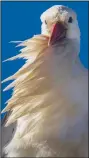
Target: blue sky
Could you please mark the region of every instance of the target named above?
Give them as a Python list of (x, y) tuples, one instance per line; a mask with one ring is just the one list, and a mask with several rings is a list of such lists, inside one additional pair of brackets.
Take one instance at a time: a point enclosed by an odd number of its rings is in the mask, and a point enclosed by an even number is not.
[[(54, 5), (65, 5), (74, 9), (78, 16), (78, 19), (81, 32), (81, 44), (80, 57), (81, 61), (86, 68), (88, 67), (88, 2), (65, 2), (61, 1), (63, 2), (2, 2), (2, 61), (8, 58), (17, 54), (19, 49), (15, 48), (15, 46), (14, 45), (9, 43), (10, 41), (19, 40), (24, 40), (31, 37), (35, 34), (39, 34), (41, 29), (40, 28), (41, 24), (40, 17), (41, 13), (43, 12), (50, 7)], [(17, 61), (3, 63), (2, 66), (2, 80), (7, 77), (11, 75), (17, 71), (22, 65), (25, 62), (21, 60), (15, 60)], [(5, 105), (6, 100), (10, 98), (12, 90), (2, 93), (2, 107), (1, 105), (2, 109)], [(2, 89), (6, 86), (9, 82), (2, 85)]]

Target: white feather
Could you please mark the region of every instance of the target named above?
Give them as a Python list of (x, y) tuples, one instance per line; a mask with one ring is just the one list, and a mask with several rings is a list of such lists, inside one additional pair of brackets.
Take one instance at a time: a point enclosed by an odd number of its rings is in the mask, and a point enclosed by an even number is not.
[[(27, 46), (22, 49), (20, 54), (14, 58), (23, 58), (27, 59), (25, 65), (16, 73), (11, 77), (5, 80), (6, 81), (10, 79), (15, 79), (7, 89), (14, 87), (12, 97), (8, 100), (8, 104), (3, 112), (5, 111), (12, 110), (12, 113), (8, 119), (6, 125), (7, 126), (17, 120), (17, 128), (14, 136), (11, 142), (6, 146), (4, 150), (8, 157), (53, 157), (57, 156), (62, 157), (79, 157), (84, 156), (85, 158), (88, 154), (88, 146), (87, 142), (88, 134), (88, 126), (87, 122), (88, 114), (88, 88), (88, 76), (87, 71), (83, 67), (80, 62), (78, 57), (80, 46), (80, 33), (78, 25), (76, 21), (76, 14), (70, 9), (66, 7), (62, 6), (54, 6), (41, 15), (42, 23), (42, 33), (46, 36), (42, 35), (34, 36), (33, 38), (23, 42), (20, 46)], [(73, 24), (70, 26), (68, 26), (68, 30), (66, 39), (52, 46), (48, 46), (48, 42), (49, 38), (47, 37), (49, 28), (45, 27), (45, 30), (43, 27), (45, 18), (53, 20), (58, 20), (58, 18), (66, 21), (70, 15), (73, 16), (74, 20)], [(32, 61), (30, 61), (30, 57), (32, 57)]]

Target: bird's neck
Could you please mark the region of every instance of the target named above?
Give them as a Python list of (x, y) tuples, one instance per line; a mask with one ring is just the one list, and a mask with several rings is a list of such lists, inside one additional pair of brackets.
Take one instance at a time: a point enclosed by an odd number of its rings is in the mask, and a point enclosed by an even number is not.
[(61, 45), (53, 47), (53, 57), (51, 58), (50, 67), (51, 67), (50, 69), (50, 73), (52, 73), (52, 77), (54, 81), (54, 83), (63, 84), (61, 83), (68, 82), (66, 81), (70, 79), (68, 78), (71, 78), (74, 72), (75, 67), (77, 59), (78, 61), (79, 59), (79, 53), (80, 45), (79, 41), (75, 40), (68, 40), (67, 44), (66, 41), (64, 41), (64, 45)]

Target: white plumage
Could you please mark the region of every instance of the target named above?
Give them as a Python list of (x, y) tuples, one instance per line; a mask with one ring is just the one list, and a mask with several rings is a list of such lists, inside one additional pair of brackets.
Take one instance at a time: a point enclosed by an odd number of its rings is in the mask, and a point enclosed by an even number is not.
[[(64, 6), (53, 6), (41, 15), (42, 25), (42, 35), (33, 36), (32, 38), (22, 42), (20, 45), (26, 47), (22, 49), (20, 54), (7, 60), (13, 60), (17, 58), (23, 58), (27, 59), (25, 65), (18, 70), (15, 74), (4, 81), (15, 80), (4, 90), (7, 90), (13, 87), (13, 93), (11, 98), (7, 101), (7, 105), (3, 112), (8, 111), (12, 111), (11, 115), (8, 118), (6, 125), (7, 126), (16, 121), (17, 121), (17, 125), (15, 133), (12, 139), (8, 145), (4, 149), (4, 151), (7, 155), (7, 157), (55, 157), (86, 157), (88, 154), (88, 140), (87, 142), (88, 134), (88, 72), (82, 65), (80, 61), (78, 56), (80, 49), (80, 31), (78, 26), (77, 17), (74, 11)], [(61, 38), (58, 42), (56, 39), (51, 39), (52, 33), (52, 28), (53, 24), (58, 22), (61, 23), (66, 31), (62, 33), (59, 29)], [(72, 22), (67, 23), (70, 17), (72, 18)], [(51, 41), (55, 43), (51, 44)]]

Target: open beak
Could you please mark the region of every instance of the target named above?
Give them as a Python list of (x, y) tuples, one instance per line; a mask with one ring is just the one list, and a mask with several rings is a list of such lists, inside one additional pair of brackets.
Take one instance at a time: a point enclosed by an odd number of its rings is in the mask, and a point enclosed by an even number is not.
[(49, 41), (48, 45), (52, 45), (64, 38), (65, 38), (66, 34), (66, 29), (64, 25), (65, 24), (60, 23), (62, 22), (58, 22), (54, 24), (53, 23), (50, 39), (49, 37)]

